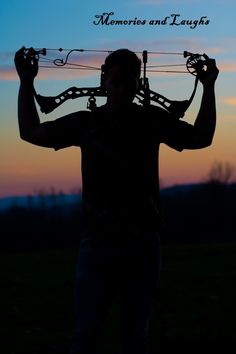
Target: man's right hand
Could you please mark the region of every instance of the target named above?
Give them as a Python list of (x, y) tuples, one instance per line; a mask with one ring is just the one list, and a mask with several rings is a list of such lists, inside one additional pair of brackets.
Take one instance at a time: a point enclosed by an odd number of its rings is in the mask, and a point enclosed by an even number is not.
[(33, 47), (28, 50), (27, 51), (25, 47), (22, 47), (21, 49), (16, 52), (14, 61), (17, 72), (21, 80), (29, 80), (33, 81), (36, 76), (37, 76), (38, 70), (38, 58), (34, 55), (33, 51)]

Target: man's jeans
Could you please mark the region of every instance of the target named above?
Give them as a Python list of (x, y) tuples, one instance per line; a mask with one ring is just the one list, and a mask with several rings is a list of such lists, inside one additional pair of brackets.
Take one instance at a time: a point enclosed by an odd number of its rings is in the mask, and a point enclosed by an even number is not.
[(87, 230), (81, 240), (79, 258), (76, 266), (75, 299), (76, 327), (73, 341), (71, 354), (97, 354), (99, 341), (112, 305), (112, 301), (117, 293), (121, 295), (122, 321), (122, 341), (123, 354), (148, 354), (148, 343), (149, 321), (160, 269), (160, 246), (159, 235), (157, 231), (150, 231), (138, 230), (133, 227), (123, 226), (115, 229), (103, 231), (103, 237), (91, 230)]

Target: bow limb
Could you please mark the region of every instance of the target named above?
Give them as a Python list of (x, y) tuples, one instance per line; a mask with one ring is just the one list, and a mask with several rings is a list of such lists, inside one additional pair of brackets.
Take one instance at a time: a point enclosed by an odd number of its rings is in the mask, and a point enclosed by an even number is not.
[(59, 106), (69, 99), (73, 99), (81, 97), (90, 97), (94, 98), (95, 96), (100, 97), (106, 97), (106, 91), (100, 86), (101, 87), (96, 87), (92, 88), (92, 87), (83, 88), (71, 87), (66, 90), (60, 94), (56, 96), (44, 96), (40, 95), (35, 92), (35, 98), (40, 107), (42, 113), (48, 114), (54, 110)]
[(193, 91), (189, 99), (187, 100), (179, 101), (171, 100), (162, 95), (151, 90), (150, 90), (148, 85), (146, 86), (141, 86), (139, 90), (136, 95), (136, 97), (143, 105), (147, 107), (150, 103), (152, 101), (157, 103), (164, 108), (170, 113), (171, 113), (174, 118), (178, 119), (183, 118), (186, 111), (188, 109), (192, 102), (196, 92), (198, 83), (198, 77), (196, 77)]

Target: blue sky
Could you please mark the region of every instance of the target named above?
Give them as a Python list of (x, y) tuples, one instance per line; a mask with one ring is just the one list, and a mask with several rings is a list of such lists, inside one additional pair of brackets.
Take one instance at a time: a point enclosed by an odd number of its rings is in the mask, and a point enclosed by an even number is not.
[[(74, 173), (78, 158), (73, 149), (66, 152), (56, 153), (36, 147), (20, 141), (18, 133), (16, 109), (17, 105), (17, 93), (19, 85), (13, 62), (14, 54), (22, 45), (27, 47), (105, 49), (111, 50), (123, 47), (141, 51), (145, 49), (151, 51), (182, 52), (186, 50), (196, 53), (205, 53), (216, 59), (220, 72), (216, 87), (218, 115), (218, 126), (214, 145), (210, 150), (178, 154), (163, 147), (161, 163), (162, 179), (166, 185), (200, 180), (206, 174), (211, 164), (216, 160), (226, 160), (235, 166), (236, 100), (235, 84), (236, 76), (236, 27), (235, 23), (236, 3), (232, 0), (210, 0), (206, 1), (188, 0), (121, 0), (114, 2), (103, 0), (98, 1), (52, 0), (37, 2), (26, 0), (9, 0), (0, 3), (0, 29), (1, 33), (0, 64), (1, 149), (0, 166), (2, 173), (0, 180), (0, 196), (30, 192), (41, 183), (46, 189), (53, 181), (57, 187), (68, 189), (81, 180), (80, 172)], [(55, 95), (71, 86), (97, 86), (99, 82), (99, 72), (40, 69), (35, 85), (38, 92), (44, 95)], [(185, 99), (190, 96), (194, 81), (192, 75), (158, 74), (149, 73), (151, 88), (172, 99)], [(115, 14), (109, 18), (115, 20), (146, 20), (145, 25), (94, 25), (95, 16), (111, 12)], [(84, 103), (74, 100), (42, 119), (54, 119), (61, 115), (83, 107)], [(100, 66), (106, 55), (83, 53), (74, 58), (81, 63)], [(179, 14), (176, 23), (187, 20), (199, 21), (202, 16), (210, 22), (206, 25), (197, 25), (193, 30), (188, 24), (170, 25), (173, 18), (171, 14)], [(186, 62), (180, 57), (168, 56), (150, 57), (150, 63), (154, 60), (156, 64), (160, 64)], [(201, 95), (201, 87), (199, 87), (197, 95), (186, 116), (186, 120), (193, 121), (197, 112)], [(150, 25), (149, 20), (162, 20), (168, 17), (166, 25)], [(52, 163), (57, 173), (57, 179), (53, 174)], [(64, 163), (67, 167), (65, 173)], [(54, 52), (55, 58), (58, 53)]]

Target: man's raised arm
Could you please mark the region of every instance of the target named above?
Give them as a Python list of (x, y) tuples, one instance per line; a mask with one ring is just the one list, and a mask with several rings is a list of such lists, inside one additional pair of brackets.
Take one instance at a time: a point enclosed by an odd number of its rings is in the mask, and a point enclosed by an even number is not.
[(216, 124), (216, 113), (215, 90), (215, 82), (217, 78), (219, 71), (216, 66), (215, 59), (206, 59), (206, 69), (198, 73), (199, 80), (200, 80), (203, 86), (203, 93), (200, 108), (196, 119), (194, 125), (192, 141), (191, 140), (190, 146), (186, 146), (185, 148), (194, 149), (203, 148), (211, 145), (215, 130)]
[(45, 124), (41, 124), (35, 103), (34, 94), (34, 79), (38, 72), (38, 60), (34, 57), (32, 57), (25, 55), (25, 49), (23, 46), (15, 55), (15, 63), (16, 69), (20, 79), (20, 84), (18, 100), (18, 121), (19, 125), (20, 137), (24, 140), (33, 144), (45, 147), (52, 147), (48, 139), (44, 125)]

